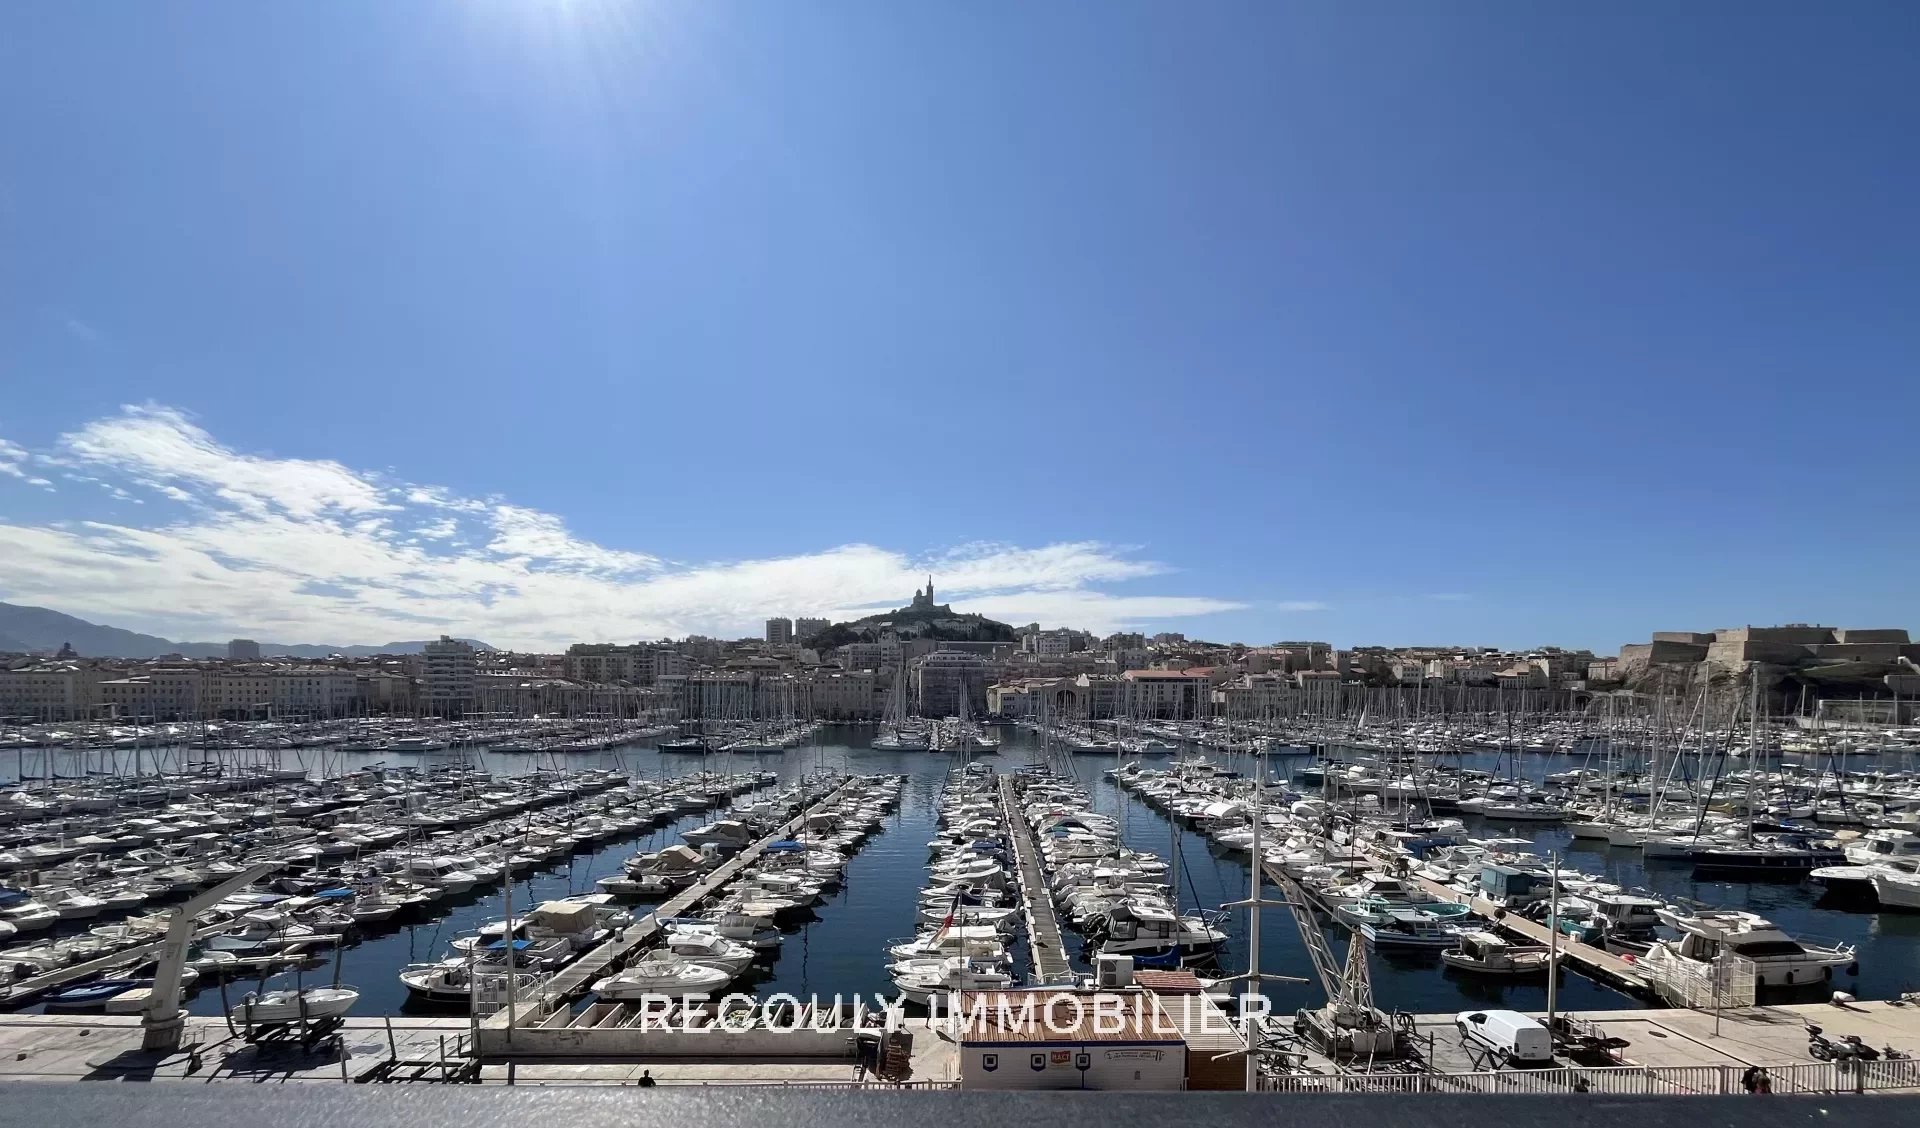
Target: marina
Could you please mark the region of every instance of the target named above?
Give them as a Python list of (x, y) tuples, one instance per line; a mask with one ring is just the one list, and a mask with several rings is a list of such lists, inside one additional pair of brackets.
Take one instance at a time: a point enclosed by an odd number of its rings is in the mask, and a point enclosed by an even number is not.
[[(1255, 771), (1267, 773), (1263, 867), (1274, 886), (1287, 889), (1315, 866), (1336, 865), (1353, 874), (1395, 875), (1417, 896), (1455, 906), (1527, 950), (1551, 946), (1566, 972), (1558, 981), (1561, 1014), (1605, 1015), (1659, 1001), (1638, 964), (1585, 939), (1565, 920), (1557, 938), (1545, 920), (1436, 878), (1430, 862), (1396, 868), (1393, 842), (1434, 834), (1435, 826), (1385, 820), (1382, 831), (1321, 837), (1303, 859), (1302, 827), (1324, 832), (1330, 765), (1370, 755), (1350, 746), (1316, 757), (1250, 753), (1191, 743), (1160, 757), (1129, 761), (1111, 747), (1098, 756), (1070, 751), (1053, 734), (1001, 725), (998, 749), (992, 754), (888, 751), (869, 747), (871, 729), (820, 730), (806, 744), (780, 754), (694, 756), (635, 747), (572, 756), (556, 766), (551, 756), (473, 750), (425, 754), (415, 770), (353, 767), (334, 780), (278, 778), (221, 791), (288, 815), (300, 803), (301, 835), (268, 835), (277, 848), (290, 851), (338, 840), (335, 825), (366, 837), (365, 804), (350, 790), (389, 774), (402, 799), (390, 809), (444, 815), (434, 833), (461, 833), (461, 849), (490, 851), (499, 869), (477, 866), (473, 884), (407, 923), (366, 922), (280, 956), (252, 957), (230, 988), (212, 971), (186, 994), (190, 1023), (223, 1023), (241, 995), (297, 976), (312, 987), (339, 980), (355, 984), (358, 997), (347, 1022), (421, 1021), (449, 1037), (455, 1057), (476, 1057), (481, 1081), (504, 1058), (527, 1064), (515, 1079), (537, 1084), (539, 1063), (561, 1050), (538, 1048), (551, 1036), (577, 1056), (583, 1033), (611, 1040), (609, 1058), (667, 1062), (669, 1038), (644, 1031), (634, 1004), (594, 1000), (594, 989), (670, 938), (666, 926), (720, 900), (744, 873), (764, 867), (769, 847), (788, 842), (856, 781), (899, 777), (900, 809), (886, 816), (875, 846), (847, 854), (841, 882), (813, 907), (771, 929), (782, 942), (752, 957), (751, 973), (725, 990), (763, 1001), (783, 995), (866, 1000), (822, 1027), (812, 1052), (789, 1039), (781, 1050), (811, 1082), (826, 1083), (823, 1073), (845, 1069), (846, 1039), (882, 1020), (886, 999), (901, 999), (906, 970), (897, 951), (890, 969), (885, 938), (922, 929), (906, 964), (932, 970), (947, 957), (940, 934), (953, 931), (962, 951), (1005, 894), (1016, 908), (1009, 925), (1019, 958), (997, 965), (1018, 983), (1097, 988), (1106, 955), (1121, 956), (1146, 981), (1158, 965), (1197, 975), (1200, 988), (1225, 1001), (1245, 956), (1247, 914), (1220, 909), (1246, 896), (1245, 828), (1253, 809), (1247, 787)], [(632, 914), (604, 940), (555, 970), (480, 969), (502, 981), (479, 1006), (441, 1018), (424, 1017), (394, 977), (423, 957), (447, 959), (450, 941), (500, 927), (501, 917), (585, 901)], [(1503, 978), (1463, 970), (1435, 952), (1375, 946), (1370, 955), (1373, 996), (1397, 1014), (1441, 1014), (1491, 1003), (1538, 1013), (1545, 1004), (1544, 975)], [(1559, 823), (1532, 824), (1464, 811), (1453, 819), (1475, 823), (1429, 845), (1440, 860), (1480, 839), (1513, 851), (1560, 858), (1563, 893), (1599, 896), (1593, 883), (1621, 873), (1617, 847), (1586, 848)], [(1817, 916), (1822, 932), (1847, 931), (1860, 909), (1830, 904), (1813, 886), (1672, 879), (1683, 874), (1649, 864), (1632, 871), (1640, 887), (1668, 902), (1719, 899), (1738, 889), (1756, 909), (1795, 931)], [(35, 1018), (49, 992), (152, 962), (158, 940), (133, 908), (117, 918), (104, 905), (98, 917), (53, 922), (36, 946), (84, 937), (121, 919), (148, 930), (144, 942), (13, 980), (9, 1002), (23, 1022)], [(672, 855), (674, 843), (726, 837), (727, 818), (712, 815), (714, 803), (752, 810), (756, 795), (778, 794), (793, 813), (704, 863), (698, 849), (689, 883), (639, 903), (604, 891), (634, 888), (640, 862)], [(1867, 1000), (1871, 982), (1891, 982), (1883, 998), (1899, 999), (1903, 970), (1920, 950), (1920, 930), (1855, 930), (1858, 964), (1837, 970), (1839, 985)], [(923, 889), (913, 845), (938, 836), (942, 795), (954, 817), (972, 820), (988, 810), (994, 822), (952, 825), (956, 846), (981, 833), (1005, 850), (1004, 870), (953, 854), (934, 884)], [(1278, 908), (1269, 906), (1261, 936), (1261, 966), (1268, 974), (1306, 971), (1312, 964)], [(938, 1064), (937, 1036), (923, 1032), (901, 1059), (926, 1074), (865, 1072), (861, 1083), (954, 1083), (957, 1067)], [(1353, 934), (1340, 894), (1315, 893), (1317, 925), (1336, 950)], [(1276, 1015), (1311, 1005), (1318, 988), (1281, 977), (1262, 986)], [(1267, 1086), (1312, 1084), (1288, 1077), (1346, 1075), (1352, 1070), (1308, 1056), (1297, 1066), (1262, 1071)], [(45, 888), (78, 855), (62, 854), (39, 869), (16, 869), (7, 884), (26, 893)], [(769, 1043), (738, 1039), (736, 1053), (716, 1053), (716, 1040), (694, 1033), (683, 1052), (749, 1061), (770, 1053)], [(1535, 787), (1586, 760), (1562, 754), (1523, 759)], [(13, 851), (62, 842), (25, 820), (15, 823)], [(467, 793), (514, 792), (514, 810), (475, 811)], [(152, 809), (160, 825), (192, 822), (171, 808), (206, 802), (184, 794)], [(350, 855), (335, 862), (315, 852), (307, 863), (317, 874), (358, 872)], [(571, 828), (571, 845), (542, 860), (529, 845)], [(87, 845), (109, 858), (154, 848), (111, 840)], [(1444, 1054), (1421, 1063), (1417, 1073), (1454, 1072), (1460, 1061)], [(1510, 759), (1496, 752), (1453, 757), (1468, 770)], [(121, 1021), (97, 1014), (47, 1014), (41, 1022)], [(618, 815), (644, 801), (646, 817), (621, 831)], [(1795, 1005), (1770, 994), (1721, 1008), (1729, 1014), (1753, 1003)], [(235, 924), (206, 924), (198, 938), (210, 941)], [(584, 1081), (620, 1066), (579, 1066)], [(210, 832), (187, 825), (161, 843)], [(1263, 1056), (1287, 1061), (1283, 1038)], [(1369, 804), (1345, 797), (1356, 812), (1381, 802), (1378, 790)], [(541, 784), (533, 794), (514, 781), (523, 775)], [(969, 978), (941, 982), (944, 988), (989, 982)], [(385, 1056), (410, 1062), (420, 1055), (408, 1049)], [(422, 844), (416, 854), (447, 856)], [(984, 880), (1004, 872), (1005, 886)], [(4, 946), (18, 953), (23, 936)], [(763, 1020), (741, 1010), (749, 1025)]]

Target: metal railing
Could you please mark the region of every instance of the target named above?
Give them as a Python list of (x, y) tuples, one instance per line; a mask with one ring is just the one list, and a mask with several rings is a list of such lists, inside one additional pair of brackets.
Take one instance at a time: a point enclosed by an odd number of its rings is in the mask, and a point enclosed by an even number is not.
[(656, 1083), (660, 1086), (739, 1087), (767, 1087), (783, 1089), (826, 1090), (907, 1090), (926, 1091), (959, 1089), (959, 1081), (923, 1081), (889, 1082), (877, 1080), (843, 1081), (797, 1081), (764, 1079), (716, 1080), (712, 1079), (686, 1080), (659, 1078)]
[[(1711, 1095), (1737, 1093), (1745, 1090), (1747, 1069), (1733, 1064), (1655, 1067), (1575, 1067), (1451, 1073), (1359, 1073), (1270, 1075), (1260, 1078), (1260, 1091), (1279, 1093), (1515, 1094), (1592, 1093), (1612, 1095)], [(1834, 1094), (1885, 1092), (1920, 1089), (1920, 1062), (1910, 1058), (1858, 1063), (1821, 1062), (1765, 1067), (1768, 1088), (1774, 1094)]]

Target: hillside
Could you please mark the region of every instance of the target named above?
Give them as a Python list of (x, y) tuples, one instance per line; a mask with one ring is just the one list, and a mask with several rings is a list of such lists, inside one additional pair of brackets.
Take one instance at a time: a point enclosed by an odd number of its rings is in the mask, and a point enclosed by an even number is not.
[(803, 645), (822, 650), (862, 641), (878, 641), (888, 630), (902, 638), (918, 638), (942, 641), (1011, 642), (1016, 640), (1012, 626), (977, 615), (956, 613), (947, 605), (929, 606), (924, 604), (868, 616), (851, 622), (835, 624), (810, 639), (799, 640)]
[[(226, 642), (176, 642), (160, 637), (90, 622), (46, 608), (0, 603), (0, 652), (54, 652), (67, 643), (82, 657), (151, 658), (174, 653), (190, 658), (226, 657)], [(378, 645), (353, 645), (260, 643), (262, 655), (314, 658), (337, 654), (349, 657), (419, 653), (426, 641), (412, 640)], [(481, 650), (494, 649), (486, 644), (469, 638), (467, 642)]]

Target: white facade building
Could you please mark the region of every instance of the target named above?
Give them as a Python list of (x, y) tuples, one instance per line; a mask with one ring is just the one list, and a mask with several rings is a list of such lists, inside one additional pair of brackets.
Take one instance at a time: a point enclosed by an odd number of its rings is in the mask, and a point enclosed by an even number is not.
[(475, 698), (478, 663), (474, 650), (468, 643), (442, 635), (437, 641), (425, 643), (421, 666), (421, 704), (426, 711), (441, 716), (457, 716), (471, 709)]
[(1144, 992), (1072, 992), (1058, 987), (1029, 990), (962, 994), (959, 1015), (960, 1082), (962, 1090), (1112, 1090), (1175, 1091), (1186, 1086), (1187, 1043), (1176, 1025), (1162, 1013), (1154, 996)]
[(358, 680), (354, 672), (319, 666), (277, 670), (272, 675), (272, 705), (275, 715), (329, 717), (345, 715), (353, 709), (357, 699)]
[(74, 720), (88, 717), (100, 700), (99, 685), (103, 677), (96, 671), (75, 666), (43, 666), (0, 671), (0, 715), (22, 717), (38, 720)]
[(1063, 657), (1073, 651), (1073, 637), (1071, 632), (1062, 630), (1040, 632), (1032, 636), (1033, 653), (1042, 658)]
[(274, 704), (274, 678), (266, 671), (229, 671), (211, 673), (205, 681), (205, 705), (209, 714), (222, 718), (241, 719), (264, 716)]

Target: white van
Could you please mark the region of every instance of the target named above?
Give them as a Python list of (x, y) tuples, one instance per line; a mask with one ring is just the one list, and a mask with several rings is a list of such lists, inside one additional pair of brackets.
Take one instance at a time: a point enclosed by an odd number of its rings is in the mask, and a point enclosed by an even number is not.
[(1464, 1041), (1470, 1044), (1479, 1044), (1492, 1052), (1497, 1063), (1550, 1064), (1553, 1060), (1551, 1040), (1548, 1030), (1542, 1023), (1517, 1011), (1507, 1010), (1462, 1011), (1456, 1015), (1456, 1024)]

